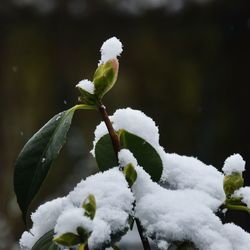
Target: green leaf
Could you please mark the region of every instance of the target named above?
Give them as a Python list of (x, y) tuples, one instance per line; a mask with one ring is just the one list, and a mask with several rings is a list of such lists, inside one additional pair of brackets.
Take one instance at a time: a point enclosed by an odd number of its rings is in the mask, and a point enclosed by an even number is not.
[(80, 238), (80, 242), (82, 243), (86, 243), (88, 239), (92, 232), (90, 232), (81, 227), (77, 227), (77, 232)]
[(121, 129), (120, 134), (120, 141), (123, 148), (125, 148), (129, 149), (137, 160), (139, 165), (143, 167), (146, 172), (150, 175), (153, 181), (159, 181), (161, 177), (163, 168), (162, 161), (159, 155), (153, 146), (140, 137)]
[(86, 105), (77, 105), (72, 108), (56, 115), (50, 120), (36, 133), (30, 139), (23, 148), (16, 161), (14, 173), (14, 189), (17, 197), (17, 201), (22, 212), (24, 222), (26, 222), (26, 216), (28, 208), (32, 200), (38, 191), (46, 176), (53, 162), (58, 156), (61, 149), (66, 140), (66, 136), (71, 124), (72, 118), (75, 110), (80, 109), (93, 109), (94, 107)]
[(54, 241), (59, 244), (65, 246), (74, 246), (80, 243), (81, 243), (80, 237), (77, 235), (73, 233), (66, 233), (62, 235), (60, 235), (60, 236), (53, 239), (53, 241)]
[(96, 212), (96, 201), (94, 195), (90, 194), (85, 200), (83, 203), (82, 207), (85, 209), (85, 215), (89, 217), (93, 220), (94, 217)]
[(96, 143), (95, 150), (95, 156), (98, 166), (101, 171), (105, 171), (118, 165), (117, 159), (112, 145), (111, 139), (109, 134), (107, 134), (100, 138), (100, 140)]
[(125, 166), (123, 170), (125, 177), (129, 185), (130, 188), (133, 185), (137, 178), (137, 173), (133, 165), (131, 164), (129, 164)]
[(32, 248), (32, 250), (60, 250), (59, 246), (56, 245), (53, 241), (53, 237), (54, 231), (52, 230), (48, 232), (41, 237), (35, 244)]
[[(124, 130), (119, 131), (121, 147), (124, 148), (129, 149), (133, 154), (137, 160), (139, 165), (143, 167), (146, 172), (150, 175), (153, 181), (159, 181), (162, 174), (163, 167), (161, 158), (157, 152), (152, 145), (140, 137)], [(100, 140), (96, 143), (95, 150), (95, 154), (98, 166), (101, 171), (104, 171), (118, 165), (109, 134), (107, 134), (100, 138)]]

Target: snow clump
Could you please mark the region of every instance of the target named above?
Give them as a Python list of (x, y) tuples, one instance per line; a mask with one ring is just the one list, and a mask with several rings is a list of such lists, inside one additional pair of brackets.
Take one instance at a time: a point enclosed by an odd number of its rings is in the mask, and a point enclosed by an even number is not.
[(54, 229), (55, 233), (55, 237), (60, 237), (58, 236), (62, 235), (67, 232), (68, 233), (72, 233), (77, 234), (77, 227), (79, 227), (84, 228), (87, 232), (91, 232), (93, 227), (91, 219), (85, 216), (83, 216), (83, 209), (81, 208), (74, 207), (63, 212), (58, 219), (58, 220)]
[(123, 167), (131, 163), (133, 166), (137, 166), (138, 165), (137, 161), (131, 152), (127, 149), (124, 149), (120, 150), (118, 154), (119, 164)]
[(224, 165), (222, 169), (225, 174), (228, 175), (232, 174), (233, 173), (243, 173), (241, 172), (245, 171), (245, 162), (240, 154), (233, 154), (225, 160)]
[(242, 201), (246, 204), (249, 209), (250, 209), (250, 187), (248, 186), (246, 187), (242, 187), (234, 192), (233, 196), (236, 197), (242, 197)]
[[(82, 180), (67, 197), (55, 199), (40, 206), (35, 213), (32, 214), (33, 227), (31, 228), (30, 232), (24, 232), (20, 240), (21, 249), (30, 250), (37, 240), (50, 230), (54, 230), (56, 237), (68, 232), (76, 233), (76, 228), (79, 226), (83, 227), (86, 231), (92, 232), (88, 240), (89, 248), (92, 249), (98, 249), (104, 244), (108, 245), (111, 240), (111, 236), (125, 231), (128, 227), (128, 217), (133, 214), (133, 207), (134, 197), (128, 185), (122, 172), (117, 167), (104, 172), (89, 177), (85, 180)], [(90, 194), (94, 195), (96, 200), (96, 213), (94, 219), (92, 220), (85, 216), (82, 204), (84, 201)]]
[[(166, 246), (175, 241), (192, 241), (198, 249), (207, 250), (219, 250), (223, 249), (232, 250), (248, 250), (250, 243), (250, 235), (239, 227), (233, 224), (223, 224), (220, 220), (214, 213), (218, 207), (218, 201), (202, 191), (189, 189), (181, 190), (167, 190), (152, 181), (149, 175), (140, 167), (136, 167), (137, 175), (137, 179), (132, 188), (136, 198), (137, 203), (135, 216), (139, 218), (143, 226), (146, 231), (146, 235), (154, 240), (159, 247)], [(233, 234), (237, 234), (237, 239)]]
[(101, 54), (101, 60), (99, 61), (99, 65), (103, 64), (112, 59), (118, 58), (117, 57), (121, 54), (123, 50), (122, 48), (123, 46), (119, 39), (115, 38), (117, 37), (112, 37), (104, 42), (100, 50)]
[(86, 79), (82, 80), (75, 86), (91, 94), (94, 94), (95, 87), (93, 83), (90, 81)]

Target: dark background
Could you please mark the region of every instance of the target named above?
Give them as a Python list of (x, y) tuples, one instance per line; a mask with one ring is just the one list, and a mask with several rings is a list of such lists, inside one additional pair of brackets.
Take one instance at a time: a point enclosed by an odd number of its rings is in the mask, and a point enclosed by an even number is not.
[[(250, 171), (248, 167), (250, 160), (249, 112), (250, 48), (250, 1), (209, 1), (201, 4), (191, 1), (172, 1), (154, 6), (138, 0), (139, 5), (127, 7), (130, 1), (98, 1), (81, 1), (77, 0), (67, 1), (16, 0), (12, 2), (1, 0), (0, 5), (0, 150), (0, 230), (0, 249), (19, 249), (12, 244), (18, 240), (24, 229), (14, 195), (12, 179), (14, 162), (26, 141), (48, 120), (56, 113), (68, 108), (76, 103), (78, 93), (74, 86), (83, 78), (91, 78), (100, 57), (99, 50), (103, 41), (112, 36), (117, 36), (124, 43), (124, 51), (120, 60), (120, 72), (117, 84), (104, 100), (110, 114), (118, 108), (129, 106), (143, 111), (155, 120), (160, 130), (160, 142), (167, 152), (196, 156), (206, 163), (221, 169), (225, 158), (234, 153), (240, 153), (246, 161), (245, 183), (250, 186)], [(100, 119), (99, 115), (93, 111), (84, 111), (76, 113), (68, 141), (32, 206), (31, 211), (43, 202), (59, 195), (65, 195), (81, 179), (97, 171), (95, 162), (88, 152), (92, 148), (93, 132)], [(250, 232), (250, 216), (239, 212), (229, 213), (228, 221), (234, 220)]]

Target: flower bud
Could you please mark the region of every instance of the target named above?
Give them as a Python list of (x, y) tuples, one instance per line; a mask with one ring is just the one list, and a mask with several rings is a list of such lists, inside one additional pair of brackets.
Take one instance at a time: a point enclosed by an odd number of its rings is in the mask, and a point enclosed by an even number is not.
[(225, 194), (228, 196), (232, 195), (233, 193), (244, 185), (244, 180), (242, 176), (242, 173), (238, 173), (234, 172), (232, 174), (228, 175), (227, 174), (224, 178), (223, 186)]
[(117, 59), (115, 58), (114, 58), (99, 66), (96, 71), (93, 78), (93, 83), (95, 88), (94, 90), (94, 94), (97, 96), (98, 100), (101, 100), (104, 95), (113, 87), (117, 79), (119, 67), (119, 63)]

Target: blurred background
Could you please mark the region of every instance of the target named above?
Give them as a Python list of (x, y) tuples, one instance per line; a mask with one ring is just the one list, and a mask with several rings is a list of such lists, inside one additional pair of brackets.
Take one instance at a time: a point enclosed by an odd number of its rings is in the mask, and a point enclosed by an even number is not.
[[(240, 153), (250, 166), (249, 102), (250, 58), (250, 1), (216, 0), (92, 0), (0, 0), (0, 7), (0, 179), (0, 250), (19, 249), (16, 243), (24, 229), (13, 190), (13, 169), (15, 160), (22, 147), (33, 134), (55, 114), (76, 104), (78, 93), (74, 86), (83, 78), (91, 79), (100, 57), (99, 49), (103, 42), (112, 36), (117, 36), (124, 43), (124, 51), (120, 60), (120, 71), (117, 84), (104, 100), (110, 114), (118, 108), (129, 107), (142, 110), (155, 120), (160, 130), (160, 142), (167, 152), (196, 156), (206, 163), (221, 169), (225, 158), (234, 153)], [(69, 138), (59, 158), (55, 163), (39, 194), (32, 204), (30, 211), (34, 211), (42, 202), (67, 194), (81, 179), (97, 171), (96, 163), (90, 154), (95, 127), (100, 121), (99, 113), (92, 111), (81, 111), (76, 114), (69, 134)], [(234, 221), (250, 232), (250, 218), (247, 214), (235, 212), (228, 214), (227, 221)], [(250, 167), (244, 174), (246, 184), (250, 186)], [(131, 246), (127, 249), (140, 249)]]

